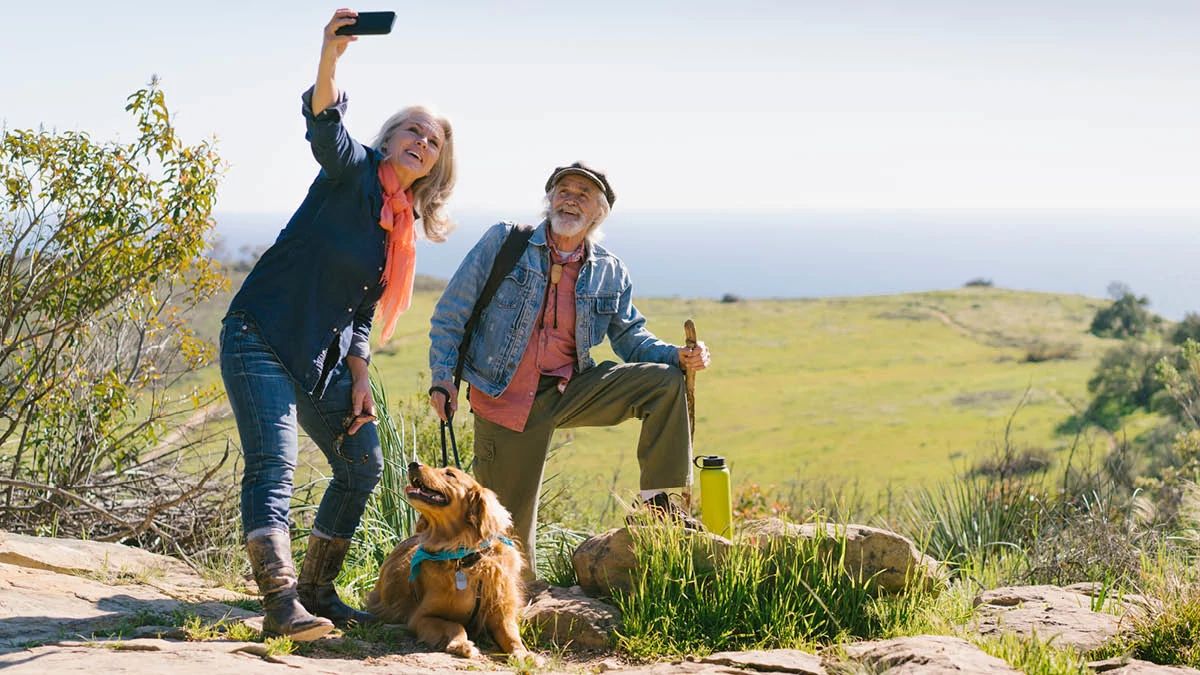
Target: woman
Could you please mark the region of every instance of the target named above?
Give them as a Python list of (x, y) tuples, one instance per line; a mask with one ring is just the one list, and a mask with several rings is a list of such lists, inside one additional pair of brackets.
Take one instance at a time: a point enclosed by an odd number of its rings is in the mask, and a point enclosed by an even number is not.
[[(333, 586), (367, 501), (382, 472), (382, 457), (368, 375), (369, 337), (374, 315), (381, 319), (383, 340), (390, 338), (398, 315), (409, 307), (415, 263), (415, 218), (420, 218), (426, 238), (441, 242), (451, 227), (442, 209), (455, 181), (451, 124), (418, 107), (404, 109), (386, 121), (370, 148), (351, 139), (342, 123), (348, 99), (334, 83), (336, 62), (355, 37), (335, 35), (338, 28), (355, 23), (356, 12), (340, 8), (326, 26), (316, 84), (302, 96), (308, 141), (321, 169), (304, 200), (274, 244), (262, 256), (231, 303), (221, 331), (221, 372), (237, 423), (245, 461), (241, 497), (242, 520), (250, 562), (263, 599), (264, 632), (312, 641), (338, 625), (371, 620), (371, 616), (344, 605)], [(327, 457), (334, 474), (320, 504), (298, 579), (290, 552), (289, 505), (298, 450), (297, 424), (305, 430)]]

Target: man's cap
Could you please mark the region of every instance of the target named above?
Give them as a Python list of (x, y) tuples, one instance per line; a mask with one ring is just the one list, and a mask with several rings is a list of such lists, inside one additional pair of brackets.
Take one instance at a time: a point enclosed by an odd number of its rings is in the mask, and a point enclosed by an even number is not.
[(589, 180), (598, 186), (603, 192), (610, 208), (615, 204), (616, 196), (604, 173), (580, 162), (576, 162), (568, 166), (556, 168), (546, 183), (545, 190), (548, 194), (557, 182), (566, 175), (579, 175)]

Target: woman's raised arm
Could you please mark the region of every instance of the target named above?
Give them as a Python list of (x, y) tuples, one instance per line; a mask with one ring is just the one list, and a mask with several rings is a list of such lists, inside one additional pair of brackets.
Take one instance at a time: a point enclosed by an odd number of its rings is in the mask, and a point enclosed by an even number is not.
[(316, 116), (339, 99), (339, 93), (335, 81), (336, 65), (338, 60), (345, 51), (349, 43), (357, 40), (357, 36), (344, 36), (335, 34), (338, 28), (356, 23), (357, 12), (346, 7), (337, 10), (325, 28), (318, 70), (312, 100), (312, 112)]

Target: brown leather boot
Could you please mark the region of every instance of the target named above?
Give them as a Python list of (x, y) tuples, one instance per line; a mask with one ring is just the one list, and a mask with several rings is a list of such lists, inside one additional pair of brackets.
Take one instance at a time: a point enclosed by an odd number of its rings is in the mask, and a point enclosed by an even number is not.
[(701, 532), (707, 531), (702, 522), (693, 517), (677, 500), (682, 501), (682, 497), (678, 495), (672, 495), (665, 492), (660, 492), (653, 497), (641, 503), (641, 507), (626, 517), (627, 525), (635, 525), (648, 516), (652, 519), (677, 525), (686, 530)]
[(341, 629), (354, 624), (375, 623), (375, 617), (370, 613), (357, 610), (345, 604), (338, 595), (333, 582), (339, 574), (351, 542), (349, 539), (333, 538), (328, 539), (310, 535), (298, 582), (299, 600), (310, 613), (329, 619)]
[(255, 580), (261, 593), (264, 616), (263, 631), (267, 636), (285, 635), (296, 641), (309, 641), (317, 639), (331, 631), (334, 626), (329, 620), (311, 615), (299, 602), (297, 590), (297, 580), (291, 555), (290, 536), (285, 532), (272, 530), (267, 534), (247, 540), (247, 549)]

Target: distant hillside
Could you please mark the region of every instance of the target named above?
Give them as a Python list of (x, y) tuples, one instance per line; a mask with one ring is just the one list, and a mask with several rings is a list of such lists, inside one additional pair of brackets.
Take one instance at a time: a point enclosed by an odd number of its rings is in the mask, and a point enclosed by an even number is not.
[[(846, 483), (873, 497), (882, 490), (944, 478), (990, 450), (1002, 436), (1005, 422), (1028, 388), (1027, 402), (1013, 424), (1013, 438), (1019, 445), (1042, 448), (1059, 457), (1073, 439), (1056, 435), (1054, 428), (1087, 400), (1085, 383), (1107, 342), (1086, 333), (1093, 313), (1104, 301), (1077, 296), (980, 288), (939, 292), (854, 298), (721, 302), (705, 300), (647, 299), (637, 302), (653, 331), (667, 341), (682, 342), (682, 321), (691, 316), (714, 354), (713, 368), (698, 377), (696, 453), (728, 456), (736, 484)], [(559, 474), (586, 510), (600, 511), (612, 487), (625, 493), (637, 489), (636, 422), (614, 428), (559, 432), (572, 442), (552, 460), (546, 474)], [(375, 361), (394, 397), (424, 390), (427, 385), (426, 359), (428, 322), (435, 296), (422, 293)], [(1071, 358), (1029, 362), (1031, 354), (1067, 355)], [(613, 358), (606, 347), (597, 358)]]

